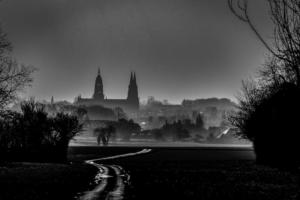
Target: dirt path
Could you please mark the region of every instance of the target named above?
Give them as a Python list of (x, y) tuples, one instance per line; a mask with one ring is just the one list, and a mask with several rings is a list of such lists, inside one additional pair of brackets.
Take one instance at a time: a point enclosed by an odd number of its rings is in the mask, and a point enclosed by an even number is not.
[(85, 161), (86, 163), (97, 167), (99, 171), (95, 178), (96, 187), (93, 190), (82, 193), (84, 194), (78, 200), (96, 200), (103, 199), (116, 200), (120, 200), (124, 198), (124, 193), (125, 185), (129, 183), (130, 176), (121, 166), (115, 165), (105, 165), (100, 163), (101, 161), (127, 157), (134, 156), (151, 152), (151, 149), (144, 149), (134, 153), (130, 153), (113, 156), (101, 158), (90, 160)]

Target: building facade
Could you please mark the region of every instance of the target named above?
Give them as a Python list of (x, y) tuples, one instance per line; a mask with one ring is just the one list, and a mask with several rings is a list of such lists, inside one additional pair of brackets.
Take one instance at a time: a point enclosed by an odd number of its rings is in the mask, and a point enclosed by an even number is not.
[(131, 116), (138, 113), (140, 105), (139, 104), (138, 88), (137, 84), (136, 75), (135, 73), (131, 73), (130, 78), (130, 80), (128, 88), (128, 94), (126, 99), (106, 99), (103, 90), (103, 83), (100, 71), (100, 69), (99, 68), (95, 83), (94, 92), (92, 98), (83, 98), (79, 96), (76, 101), (75, 104), (79, 105), (88, 106), (102, 106), (108, 108), (114, 109), (120, 107), (118, 108), (122, 108), (124, 112), (130, 116)]

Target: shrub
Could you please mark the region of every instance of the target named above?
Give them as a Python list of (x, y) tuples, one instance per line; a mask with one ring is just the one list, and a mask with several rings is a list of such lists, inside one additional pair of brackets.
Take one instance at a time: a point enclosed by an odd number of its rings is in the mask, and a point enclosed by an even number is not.
[(33, 101), (29, 101), (27, 102), (23, 102), (21, 106), (21, 113), (8, 111), (2, 114), (0, 121), (0, 148), (2, 159), (8, 159), (32, 161), (40, 161), (62, 162), (66, 161), (67, 151), (69, 142), (76, 134), (82, 130), (82, 126), (78, 121), (77, 117), (62, 113), (58, 113), (53, 117), (48, 116), (47, 112), (45, 112), (45, 106)]
[(57, 149), (59, 151), (59, 155), (58, 155), (60, 160), (66, 160), (68, 146), (71, 139), (78, 133), (82, 131), (82, 129), (83, 125), (79, 123), (79, 121), (77, 117), (62, 113), (58, 113), (51, 121), (52, 121), (52, 131), (50, 137), (49, 136), (50, 145)]
[(300, 30), (300, 7), (299, 0), (281, 1), (283, 0), (268, 0), (269, 16), (274, 26), (273, 39), (272, 45), (262, 36), (250, 17), (248, 0), (228, 0), (229, 9), (242, 21), (248, 24), (251, 29), (261, 42), (269, 51), (271, 55), (270, 60), (266, 60), (265, 67), (260, 74), (260, 83), (254, 85), (254, 87), (245, 87), (244, 94), (245, 99), (241, 99), (238, 114), (232, 118), (233, 125), (240, 129), (241, 134), (253, 141), (258, 162), (280, 165), (284, 165), (297, 166), (300, 159), (297, 153), (300, 149), (298, 143), (299, 141), (298, 116), (300, 109), (300, 56), (299, 52), (300, 48), (299, 42)]
[(277, 166), (297, 166), (300, 160), (298, 154), (300, 147), (298, 143), (300, 138), (298, 125), (300, 109), (300, 89), (295, 84), (289, 83), (283, 83), (276, 87), (270, 85), (261, 89), (256, 87), (244, 86), (244, 99), (240, 100), (239, 110), (231, 119), (232, 124), (240, 130), (239, 135), (249, 139), (253, 142), (257, 161), (259, 163)]

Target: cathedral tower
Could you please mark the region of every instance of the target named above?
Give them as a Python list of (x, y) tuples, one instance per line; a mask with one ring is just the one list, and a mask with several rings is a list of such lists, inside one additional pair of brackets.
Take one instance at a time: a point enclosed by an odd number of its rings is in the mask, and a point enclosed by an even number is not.
[(135, 72), (133, 73), (131, 73), (129, 86), (128, 90), (128, 94), (127, 98), (128, 102), (132, 105), (134, 109), (139, 109), (139, 101), (138, 92), (138, 88), (136, 80), (136, 76)]
[(103, 83), (100, 71), (100, 67), (98, 70), (98, 74), (95, 82), (95, 87), (94, 92), (93, 99), (100, 100), (104, 100), (103, 87)]

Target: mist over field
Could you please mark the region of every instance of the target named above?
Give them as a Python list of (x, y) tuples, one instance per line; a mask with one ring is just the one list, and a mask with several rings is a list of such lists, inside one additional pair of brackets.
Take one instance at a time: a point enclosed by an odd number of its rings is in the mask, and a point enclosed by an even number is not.
[(90, 0), (0, 0), (0, 200), (157, 200), (195, 199), (212, 200), (293, 200), (300, 199), (300, 137), (299, 133), (300, 91), (300, 0)]

